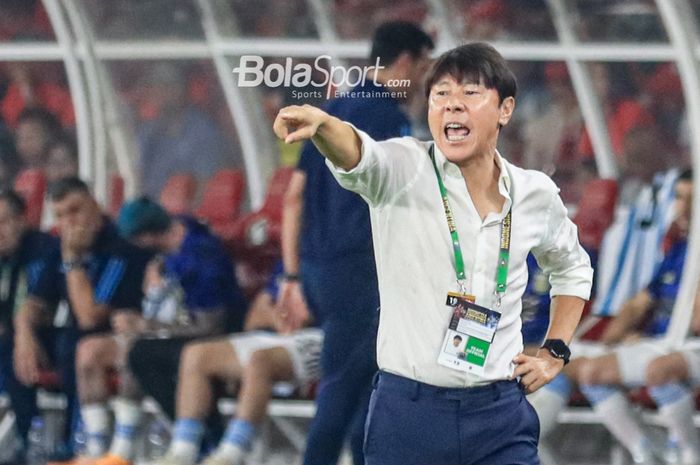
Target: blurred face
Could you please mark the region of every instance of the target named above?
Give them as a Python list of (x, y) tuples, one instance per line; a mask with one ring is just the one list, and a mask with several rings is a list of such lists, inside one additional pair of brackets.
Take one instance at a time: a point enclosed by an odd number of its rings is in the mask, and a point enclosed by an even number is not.
[(664, 168), (664, 158), (659, 156), (660, 151), (659, 144), (660, 137), (657, 130), (653, 127), (646, 128), (635, 128), (630, 130), (625, 137), (623, 148), (623, 157), (622, 161), (624, 174), (630, 177), (637, 178), (648, 181), (652, 179), (655, 174)]
[(144, 249), (162, 251), (161, 234), (149, 233), (141, 233), (131, 238), (130, 242)]
[(16, 133), (16, 145), (17, 151), (20, 156), (23, 163), (31, 167), (34, 167), (43, 163), (46, 147), (48, 143), (48, 135), (41, 124), (32, 120), (25, 120), (18, 125)]
[(430, 57), (430, 50), (427, 48), (423, 48), (420, 55), (415, 58), (411, 57), (409, 69), (407, 74), (407, 78), (410, 79), (411, 84), (409, 92), (412, 96), (421, 94), (422, 89), (422, 85), (424, 77), (431, 65), (432, 61)]
[(18, 246), (25, 225), (23, 216), (15, 214), (8, 205), (6, 201), (0, 201), (0, 256), (8, 256), (15, 252)]
[(156, 104), (161, 114), (167, 114), (172, 111), (176, 111), (186, 105), (186, 90), (182, 84), (170, 83), (157, 83), (149, 86), (149, 91), (151, 98)]
[(463, 167), (475, 158), (495, 153), (500, 124), (505, 125), (510, 121), (515, 102), (511, 96), (505, 99), (499, 105), (499, 96), (496, 89), (488, 89), (482, 83), (458, 82), (452, 76), (446, 75), (436, 81), (430, 91), (429, 98), (428, 120), (431, 133), (437, 145), (448, 160)]
[(58, 145), (49, 150), (45, 171), (45, 175), (48, 183), (50, 183), (64, 178), (73, 177), (78, 175), (78, 165), (74, 156), (69, 151), (68, 147), (62, 145)]
[(675, 202), (674, 206), (676, 215), (676, 222), (683, 233), (687, 234), (689, 229), (692, 207), (692, 181), (680, 180), (676, 183), (675, 190)]
[(75, 191), (66, 195), (63, 199), (53, 202), (53, 207), (57, 225), (60, 231), (64, 231), (79, 228), (90, 230), (96, 229), (101, 223), (101, 212), (99, 206), (92, 196), (85, 192)]

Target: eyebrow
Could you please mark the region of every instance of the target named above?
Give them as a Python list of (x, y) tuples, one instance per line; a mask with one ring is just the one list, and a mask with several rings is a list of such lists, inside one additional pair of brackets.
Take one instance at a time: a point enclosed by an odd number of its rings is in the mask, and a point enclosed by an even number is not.
[[(455, 81), (453, 82), (457, 82), (457, 85), (461, 85), (463, 86), (470, 85), (481, 86), (484, 84), (483, 83), (479, 81), (479, 82), (467, 80), (466, 79), (459, 82)], [(451, 80), (445, 79), (443, 79), (433, 84), (433, 87), (441, 85), (449, 84)]]

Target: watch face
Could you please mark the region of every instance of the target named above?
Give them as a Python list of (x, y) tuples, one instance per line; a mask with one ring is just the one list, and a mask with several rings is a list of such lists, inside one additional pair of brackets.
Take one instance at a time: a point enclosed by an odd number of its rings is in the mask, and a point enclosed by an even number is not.
[(570, 351), (567, 346), (563, 341), (559, 340), (547, 340), (544, 346), (549, 350), (552, 355), (558, 358), (564, 359), (568, 359), (570, 355)]

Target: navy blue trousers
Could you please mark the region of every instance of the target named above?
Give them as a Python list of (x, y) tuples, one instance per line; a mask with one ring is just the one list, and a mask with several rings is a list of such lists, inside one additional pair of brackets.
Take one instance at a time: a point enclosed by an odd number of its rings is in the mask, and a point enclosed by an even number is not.
[(374, 260), (371, 256), (354, 259), (344, 259), (332, 264), (322, 265), (303, 262), (301, 269), (305, 295), (311, 310), (324, 330), (325, 336), (321, 356), (322, 376), (316, 401), (317, 411), (309, 430), (303, 465), (336, 465), (345, 440), (349, 439), (355, 465), (364, 465), (363, 447), (364, 426), (372, 388), (372, 379), (377, 370), (376, 363), (376, 337), (379, 301)]
[(517, 381), (501, 381), (484, 386), (461, 389), (440, 388), (381, 371), (377, 376), (371, 399), (366, 427), (365, 458), (367, 465), (539, 465), (537, 450), (539, 431), (539, 420), (536, 413), (525, 397)]

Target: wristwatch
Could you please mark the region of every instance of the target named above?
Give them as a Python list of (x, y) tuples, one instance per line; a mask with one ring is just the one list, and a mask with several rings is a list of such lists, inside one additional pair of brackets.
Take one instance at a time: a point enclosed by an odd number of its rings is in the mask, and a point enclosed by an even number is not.
[(571, 352), (567, 344), (563, 340), (559, 339), (546, 339), (541, 348), (548, 350), (551, 355), (555, 358), (563, 360), (565, 365), (569, 363)]
[(292, 282), (299, 281), (300, 279), (299, 274), (295, 273), (288, 273), (284, 272), (282, 277), (284, 281)]
[(80, 269), (84, 269), (85, 265), (84, 261), (79, 259), (73, 260), (63, 261), (61, 265), (61, 269), (65, 275), (72, 270)]

